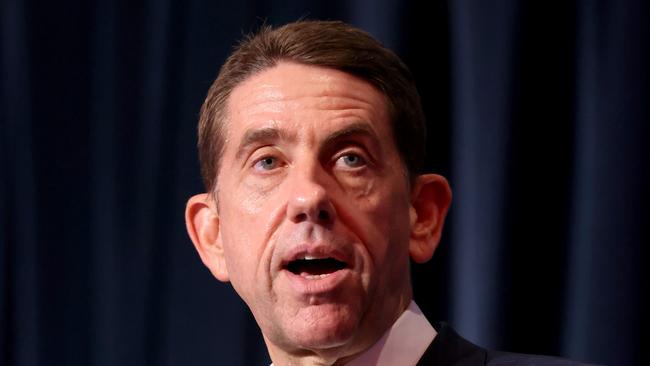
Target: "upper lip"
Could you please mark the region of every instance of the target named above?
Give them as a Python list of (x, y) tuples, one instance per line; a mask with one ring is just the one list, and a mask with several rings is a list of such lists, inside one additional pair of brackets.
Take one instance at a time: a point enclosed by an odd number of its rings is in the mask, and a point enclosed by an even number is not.
[(315, 243), (313, 244), (306, 243), (297, 246), (288, 251), (284, 257), (281, 264), (282, 268), (286, 268), (292, 261), (304, 259), (319, 259), (332, 258), (345, 263), (347, 267), (351, 266), (352, 256), (339, 248), (331, 245)]

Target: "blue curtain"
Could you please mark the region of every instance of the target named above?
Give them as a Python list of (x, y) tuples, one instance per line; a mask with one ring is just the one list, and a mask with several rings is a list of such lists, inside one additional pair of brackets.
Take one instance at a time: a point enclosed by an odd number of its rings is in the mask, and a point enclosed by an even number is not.
[(50, 2), (2, 0), (0, 12), (0, 365), (265, 365), (269, 361), (256, 323), (230, 286), (218, 283), (203, 267), (185, 233), (183, 218), (185, 199), (202, 190), (194, 145), (198, 110), (208, 88), (236, 40), (263, 22), (280, 24), (300, 18), (341, 19), (367, 30), (401, 55), (416, 76), (429, 123), (428, 167), (449, 177), (455, 196), (443, 242), (431, 263), (412, 266), (415, 298), (431, 319), (448, 320), (463, 336), (485, 346), (519, 352), (553, 354), (602, 364), (639, 364), (647, 360), (640, 339), (647, 326), (647, 270), (649, 166), (647, 148), (650, 92), (648, 3), (634, 0), (549, 2), (455, 0), (428, 4), (393, 0), (216, 2), (212, 1), (80, 1)]

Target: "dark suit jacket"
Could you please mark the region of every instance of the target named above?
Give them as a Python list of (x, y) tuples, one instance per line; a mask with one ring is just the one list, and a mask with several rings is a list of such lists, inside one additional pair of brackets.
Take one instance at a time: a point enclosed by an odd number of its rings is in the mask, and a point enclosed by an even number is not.
[(487, 350), (472, 343), (459, 336), (448, 324), (441, 322), (432, 324), (438, 333), (434, 340), (428, 348), (418, 363), (418, 366), (523, 366), (578, 366), (586, 364), (553, 357), (510, 353)]

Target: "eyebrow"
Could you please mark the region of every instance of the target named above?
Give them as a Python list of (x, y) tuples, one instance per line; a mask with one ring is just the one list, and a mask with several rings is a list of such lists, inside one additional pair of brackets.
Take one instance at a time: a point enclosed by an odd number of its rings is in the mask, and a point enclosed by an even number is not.
[(360, 136), (358, 135), (369, 137), (375, 140), (377, 139), (375, 132), (371, 128), (367, 123), (356, 122), (351, 124), (340, 130), (336, 131), (329, 135), (325, 138), (322, 144), (323, 147), (327, 147), (333, 145), (342, 140), (355, 136)]
[[(242, 138), (237, 150), (236, 157), (239, 160), (251, 146), (256, 144), (281, 140), (290, 140), (292, 137), (286, 131), (273, 127), (267, 127), (259, 129), (248, 130)], [(334, 132), (327, 136), (321, 145), (324, 148), (334, 145), (340, 141), (353, 136), (365, 136), (376, 139), (376, 135), (373, 130), (369, 127), (367, 123), (355, 122), (340, 130)]]
[(246, 132), (242, 138), (237, 150), (236, 159), (240, 159), (247, 149), (252, 145), (262, 142), (266, 142), (275, 141), (283, 139), (284, 135), (279, 129), (272, 127), (266, 127), (266, 128), (250, 130), (246, 131)]

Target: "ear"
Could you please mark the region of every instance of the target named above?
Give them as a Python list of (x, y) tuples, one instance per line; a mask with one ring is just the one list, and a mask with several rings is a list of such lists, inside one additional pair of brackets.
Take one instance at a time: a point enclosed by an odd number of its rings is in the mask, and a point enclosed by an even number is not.
[(223, 246), (219, 229), (219, 219), (214, 200), (207, 194), (200, 194), (192, 197), (187, 202), (185, 214), (186, 227), (189, 235), (201, 259), (215, 277), (219, 280), (225, 282), (229, 280), (228, 272), (224, 256)]
[(411, 193), (410, 222), (411, 234), (409, 248), (409, 252), (412, 259), (418, 263), (423, 263), (428, 261), (432, 256), (439, 243), (446, 215), (451, 202), (451, 190), (446, 179), (440, 175), (430, 174), (426, 174), (418, 177), (412, 188)]

